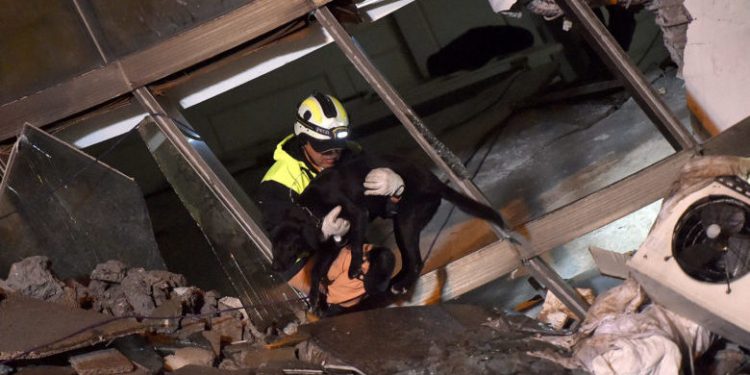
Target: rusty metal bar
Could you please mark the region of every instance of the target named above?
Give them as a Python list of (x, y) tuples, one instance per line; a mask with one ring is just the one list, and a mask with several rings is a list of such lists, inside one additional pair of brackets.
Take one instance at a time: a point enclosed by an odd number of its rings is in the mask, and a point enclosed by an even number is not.
[[(488, 200), (481, 191), (469, 178), (469, 174), (460, 160), (444, 145), (438, 140), (371, 62), (365, 53), (327, 8), (323, 7), (314, 11), (315, 17), (332, 37), (342, 51), (400, 121), (409, 133), (437, 166), (447, 174), (452, 182), (463, 192), (478, 201), (489, 205)], [(522, 246), (512, 246), (520, 255), (532, 275), (542, 282), (582, 320), (589, 306), (572, 287), (568, 284), (541, 259), (537, 257), (526, 258), (525, 254), (532, 253), (529, 242), (524, 239), (514, 235), (513, 239), (521, 242)], [(511, 233), (493, 225), (493, 229), (500, 239), (511, 239)]]

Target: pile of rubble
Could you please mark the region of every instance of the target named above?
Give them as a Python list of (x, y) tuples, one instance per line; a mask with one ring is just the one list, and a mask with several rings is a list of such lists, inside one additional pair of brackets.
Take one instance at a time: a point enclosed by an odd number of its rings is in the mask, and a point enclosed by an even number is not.
[(182, 373), (202, 373), (208, 367), (230, 370), (263, 367), (269, 360), (296, 361), (294, 350), (268, 350), (271, 332), (259, 332), (248, 319), (239, 300), (233, 297), (221, 297), (217, 291), (205, 291), (189, 285), (183, 276), (165, 271), (129, 268), (121, 262), (112, 260), (99, 264), (91, 273), (88, 281), (60, 280), (51, 272), (47, 257), (34, 256), (13, 264), (6, 280), (0, 281), (0, 374), (67, 373), (90, 374), (143, 374), (176, 371)]

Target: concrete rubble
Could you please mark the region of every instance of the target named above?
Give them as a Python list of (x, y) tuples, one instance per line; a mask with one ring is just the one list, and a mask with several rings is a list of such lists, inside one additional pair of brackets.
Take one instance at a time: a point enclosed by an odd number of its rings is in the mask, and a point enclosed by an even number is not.
[[(747, 357), (741, 348), (729, 344), (712, 351), (708, 349), (712, 341), (706, 330), (659, 307), (644, 308), (647, 298), (631, 279), (596, 299), (586, 319), (573, 334), (520, 314), (505, 313), (471, 305), (443, 305), (395, 308), (342, 315), (313, 322), (301, 322), (268, 335), (258, 334), (236, 298), (190, 286), (183, 276), (168, 272), (129, 268), (123, 263), (111, 260), (97, 265), (89, 279), (78, 282), (57, 280), (44, 257), (31, 257), (17, 263), (6, 280), (0, 281), (0, 374), (262, 374), (449, 373), (453, 374), (544, 373), (574, 374), (586, 371), (600, 372), (605, 366), (623, 366), (609, 349), (637, 350), (640, 344), (632, 345), (632, 340), (613, 333), (616, 327), (634, 327), (634, 318), (650, 331), (645, 337), (649, 354), (641, 352), (639, 365), (646, 370), (663, 358), (674, 357), (655, 374), (680, 367), (685, 359), (680, 348), (697, 342), (693, 353), (708, 352), (711, 358), (702, 368), (729, 373), (747, 366)], [(569, 319), (562, 308), (552, 306), (546, 315), (560, 314), (560, 323)], [(653, 350), (655, 341), (664, 344), (661, 352)], [(593, 300), (592, 291), (581, 289), (582, 293)], [(676, 339), (690, 341), (669, 346)]]
[(7, 278), (0, 283), (0, 374), (154, 374), (177, 371), (186, 368), (185, 373), (199, 373), (194, 368), (209, 368), (238, 370), (267, 365), (268, 360), (297, 360), (287, 347), (274, 352), (263, 345), (274, 337), (275, 333), (261, 334), (252, 325), (237, 298), (221, 295), (215, 291), (204, 291), (188, 284), (183, 276), (165, 271), (128, 267), (120, 261), (110, 260), (97, 265), (87, 280), (59, 280), (51, 270), (49, 259), (42, 256), (33, 256), (13, 264)]

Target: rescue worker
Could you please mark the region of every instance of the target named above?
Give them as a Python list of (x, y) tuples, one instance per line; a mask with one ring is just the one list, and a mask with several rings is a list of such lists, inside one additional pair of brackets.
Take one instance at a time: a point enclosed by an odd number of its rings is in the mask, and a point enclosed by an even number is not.
[[(258, 200), (266, 229), (270, 232), (284, 220), (285, 216), (293, 206), (296, 198), (302, 193), (319, 172), (359, 152), (361, 148), (356, 143), (349, 141), (350, 127), (348, 115), (340, 101), (334, 97), (316, 92), (302, 101), (298, 108), (293, 134), (288, 135), (277, 145), (273, 155), (275, 161), (263, 178), (259, 187)], [(322, 290), (330, 307), (328, 316), (350, 308), (361, 302), (365, 295), (364, 282), (359, 278), (349, 279), (348, 270), (351, 259), (351, 251), (344, 246), (327, 274), (327, 286)], [(404, 189), (403, 179), (389, 168), (378, 168), (372, 170), (366, 177), (364, 184), (366, 195), (400, 196)], [(336, 206), (321, 220), (320, 235), (323, 240), (335, 239), (339, 240), (347, 234), (351, 223), (339, 216), (342, 207)], [(281, 275), (289, 284), (307, 295), (312, 287), (310, 278), (313, 262), (309, 259), (304, 259), (288, 269), (282, 271)], [(370, 265), (365, 261), (362, 268), (365, 275)], [(374, 248), (371, 244), (365, 244), (365, 253)], [(392, 256), (389, 249), (377, 248), (386, 251)]]

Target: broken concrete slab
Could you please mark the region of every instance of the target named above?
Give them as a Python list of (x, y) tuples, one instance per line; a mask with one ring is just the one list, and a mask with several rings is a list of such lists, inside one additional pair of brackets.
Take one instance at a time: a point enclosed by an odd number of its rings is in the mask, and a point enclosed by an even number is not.
[(77, 309), (55, 303), (43, 301), (16, 294), (9, 294), (0, 304), (0, 360), (40, 358), (82, 347), (92, 345), (135, 333), (144, 332), (145, 326), (132, 319), (118, 319), (87, 310)]
[[(458, 368), (466, 374), (483, 373), (506, 373), (510, 367), (517, 373), (538, 373), (553, 374), (571, 373), (566, 369), (548, 360), (539, 360), (527, 355), (529, 351), (554, 348), (536, 340), (532, 333), (517, 329), (509, 324), (506, 330), (477, 323), (498, 315), (476, 306), (448, 305), (380, 309), (341, 315), (299, 328), (310, 333), (311, 339), (298, 346), (300, 359), (312, 363), (340, 364), (353, 366), (365, 373), (374, 374), (454, 373)], [(526, 316), (525, 320), (534, 321)]]
[(116, 349), (106, 349), (78, 355), (69, 358), (69, 362), (78, 375), (93, 375), (116, 374), (131, 373), (135, 368), (134, 364), (126, 357)]

